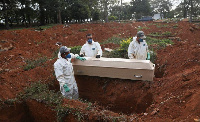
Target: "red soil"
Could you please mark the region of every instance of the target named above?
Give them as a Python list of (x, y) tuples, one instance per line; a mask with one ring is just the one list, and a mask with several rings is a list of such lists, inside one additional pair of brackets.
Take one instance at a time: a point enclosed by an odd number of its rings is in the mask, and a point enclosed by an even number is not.
[[(53, 64), (57, 59), (49, 60), (44, 64), (31, 70), (26, 71), (22, 70), (26, 60), (35, 59), (44, 56), (51, 58), (54, 52), (58, 48), (54, 44), (58, 41), (69, 47), (85, 44), (85, 36), (88, 32), (93, 34), (94, 41), (102, 42), (107, 39), (113, 36), (118, 36), (128, 38), (136, 35), (138, 26), (147, 27), (150, 29), (142, 29), (147, 34), (155, 32), (164, 32), (169, 31), (179, 38), (173, 40), (175, 44), (169, 46), (164, 49), (157, 52), (156, 68), (155, 77), (153, 82), (139, 81), (135, 81), (105, 78), (76, 76), (79, 89), (80, 97), (88, 100), (98, 105), (96, 112), (87, 113), (89, 111), (85, 111), (88, 115), (88, 119), (92, 121), (105, 119), (98, 118), (102, 109), (106, 109), (110, 111), (104, 111), (107, 115), (118, 116), (120, 112), (124, 113), (127, 120), (152, 121), (194, 121), (194, 118), (200, 118), (200, 49), (200, 30), (198, 25), (191, 24), (187, 22), (169, 23), (157, 23), (160, 25), (169, 25), (166, 27), (156, 27), (155, 23), (146, 23), (138, 22), (136, 23), (126, 23), (88, 24), (73, 24), (63, 29), (63, 25), (58, 25), (44, 31), (35, 31), (32, 29), (28, 29), (8, 31), (9, 30), (0, 31), (0, 94), (0, 99), (3, 100), (15, 98), (18, 93), (22, 92), (24, 88), (29, 86), (31, 83), (39, 81), (46, 83), (53, 83), (52, 89), (59, 91), (59, 87), (54, 75)], [(11, 121), (15, 120), (19, 121), (33, 118), (35, 119), (30, 121), (56, 121), (55, 113), (48, 108), (33, 100), (26, 101), (26, 108), (21, 104), (14, 108), (13, 109), (9, 107), (0, 110), (0, 121)], [(72, 106), (85, 108), (85, 105), (79, 101), (71, 100), (65, 100), (64, 104), (69, 104)], [(65, 120), (77, 121), (73, 117), (73, 115), (68, 115)], [(113, 48), (117, 46), (112, 44), (109, 44), (100, 46)], [(81, 29), (87, 29), (87, 31), (82, 32), (78, 31)], [(179, 26), (177, 28), (173, 28), (174, 24)], [(134, 116), (136, 112), (137, 117)], [(28, 110), (29, 114), (26, 113)]]

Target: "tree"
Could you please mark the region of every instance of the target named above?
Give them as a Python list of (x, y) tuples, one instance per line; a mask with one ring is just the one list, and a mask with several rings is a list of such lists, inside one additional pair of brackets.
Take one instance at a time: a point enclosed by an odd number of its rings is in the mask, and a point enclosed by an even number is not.
[(71, 14), (72, 18), (76, 20), (76, 21), (83, 22), (86, 18), (87, 20), (90, 14), (89, 7), (80, 1), (77, 1), (72, 4), (70, 10), (71, 8)]
[(135, 16), (137, 19), (142, 17), (143, 16), (147, 16), (151, 14), (150, 4), (148, 0), (132, 0), (131, 4), (132, 6), (132, 12), (137, 14)]
[(176, 17), (181, 17), (185, 18), (190, 17), (190, 22), (192, 21), (192, 17), (198, 17), (200, 14), (200, 0), (185, 0), (182, 2), (176, 7), (175, 11)]
[(153, 7), (153, 13), (159, 13), (164, 15), (164, 17), (168, 17), (168, 15), (172, 8), (172, 2), (171, 4), (170, 0), (151, 0), (150, 4), (151, 4), (152, 9)]

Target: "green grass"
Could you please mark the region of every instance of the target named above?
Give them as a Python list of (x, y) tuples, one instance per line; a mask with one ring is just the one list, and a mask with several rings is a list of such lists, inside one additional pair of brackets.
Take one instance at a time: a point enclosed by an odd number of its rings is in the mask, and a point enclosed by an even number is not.
[(79, 29), (79, 32), (83, 32), (87, 31), (87, 29)]
[(103, 41), (101, 44), (107, 44), (111, 43), (116, 44), (120, 44), (120, 43), (124, 38), (119, 37), (115, 36), (112, 37), (108, 39)]
[(151, 29), (147, 27), (139, 27), (138, 26), (137, 31), (141, 31), (145, 29)]
[(57, 24), (47, 24), (49, 25), (40, 26), (41, 29), (47, 29), (51, 28)]
[(170, 26), (166, 24), (165, 25), (161, 25), (159, 24), (155, 26), (158, 28), (165, 28)]
[(148, 37), (147, 36), (146, 40), (150, 50), (158, 50), (164, 48), (169, 44), (174, 44), (172, 43), (174, 42), (169, 39), (159, 39)]
[(48, 61), (47, 60), (47, 57), (41, 57), (41, 58), (34, 60), (27, 60), (25, 61), (26, 63), (25, 67), (24, 65), (24, 70), (27, 71), (31, 69), (34, 69), (35, 67), (42, 66), (44, 62)]
[(167, 31), (162, 33), (158, 32), (154, 32), (150, 34), (147, 35), (151, 36), (156, 37), (168, 36), (172, 36), (172, 32)]

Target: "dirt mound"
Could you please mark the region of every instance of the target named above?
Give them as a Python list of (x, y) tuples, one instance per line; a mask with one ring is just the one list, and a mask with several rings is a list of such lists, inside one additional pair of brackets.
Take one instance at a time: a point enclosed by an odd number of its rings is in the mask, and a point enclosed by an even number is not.
[[(85, 35), (88, 33), (92, 33), (95, 41), (101, 42), (113, 36), (118, 36), (127, 38), (135, 36), (138, 28), (143, 28), (143, 31), (147, 34), (155, 32), (164, 32), (169, 31), (177, 38), (172, 38), (174, 42), (174, 45), (170, 45), (165, 48), (157, 52), (156, 68), (155, 77), (153, 82), (124, 80), (104, 78), (76, 76), (79, 89), (80, 97), (97, 104), (96, 111), (92, 109), (87, 111), (83, 108), (87, 108), (85, 104), (79, 101), (71, 100), (65, 100), (63, 105), (70, 105), (78, 109), (82, 108), (82, 111), (86, 117), (85, 121), (106, 120), (112, 120), (108, 115), (117, 117), (122, 116), (118, 113), (123, 113), (125, 120), (128, 121), (138, 120), (145, 121), (192, 121), (196, 118), (200, 118), (200, 96), (199, 98), (200, 90), (200, 54), (200, 40), (199, 42), (200, 35), (199, 26), (196, 24), (194, 25), (187, 22), (169, 23), (138, 22), (134, 23), (118, 23), (96, 24), (73, 24), (66, 27), (62, 25), (58, 25), (46, 30), (36, 31), (32, 28), (28, 29), (8, 31), (9, 30), (0, 31), (0, 43), (1, 47), (0, 58), (0, 100), (2, 101), (15, 98), (18, 93), (22, 92), (24, 88), (29, 87), (31, 83), (39, 81), (43, 83), (52, 84), (50, 88), (59, 91), (59, 87), (54, 75), (53, 64), (57, 59), (51, 59), (58, 48), (55, 44), (59, 41), (64, 45), (73, 46), (83, 45), (85, 42)], [(16, 104), (16, 107), (1, 108), (0, 121), (25, 120), (41, 121), (56, 120), (55, 113), (50, 107), (45, 107), (42, 103), (32, 100), (26, 101), (25, 106), (21, 104)], [(24, 70), (24, 66), (26, 66), (27, 61), (39, 59), (41, 57), (47, 57), (49, 60), (42, 64), (30, 70)], [(102, 48), (115, 48), (119, 45), (109, 44), (104, 44)], [(67, 120), (76, 121), (73, 114), (69, 114), (64, 118)], [(2, 114), (5, 110), (14, 112), (12, 114), (13, 118), (10, 118), (11, 114)], [(42, 111), (41, 110), (45, 111), (45, 115)]]

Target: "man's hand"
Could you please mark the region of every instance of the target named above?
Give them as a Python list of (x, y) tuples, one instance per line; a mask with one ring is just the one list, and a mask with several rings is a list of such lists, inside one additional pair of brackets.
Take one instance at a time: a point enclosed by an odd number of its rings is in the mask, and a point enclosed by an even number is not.
[(86, 59), (86, 58), (78, 56), (75, 58), (78, 59), (82, 61), (85, 61)]
[(80, 57), (84, 57), (83, 53), (82, 55), (81, 53)]
[(68, 84), (64, 84), (63, 87), (65, 91), (65, 92), (69, 92), (70, 90), (67, 85)]
[(100, 55), (96, 55), (96, 58), (100, 58)]
[(151, 53), (147, 52), (147, 60), (150, 60), (150, 54)]

